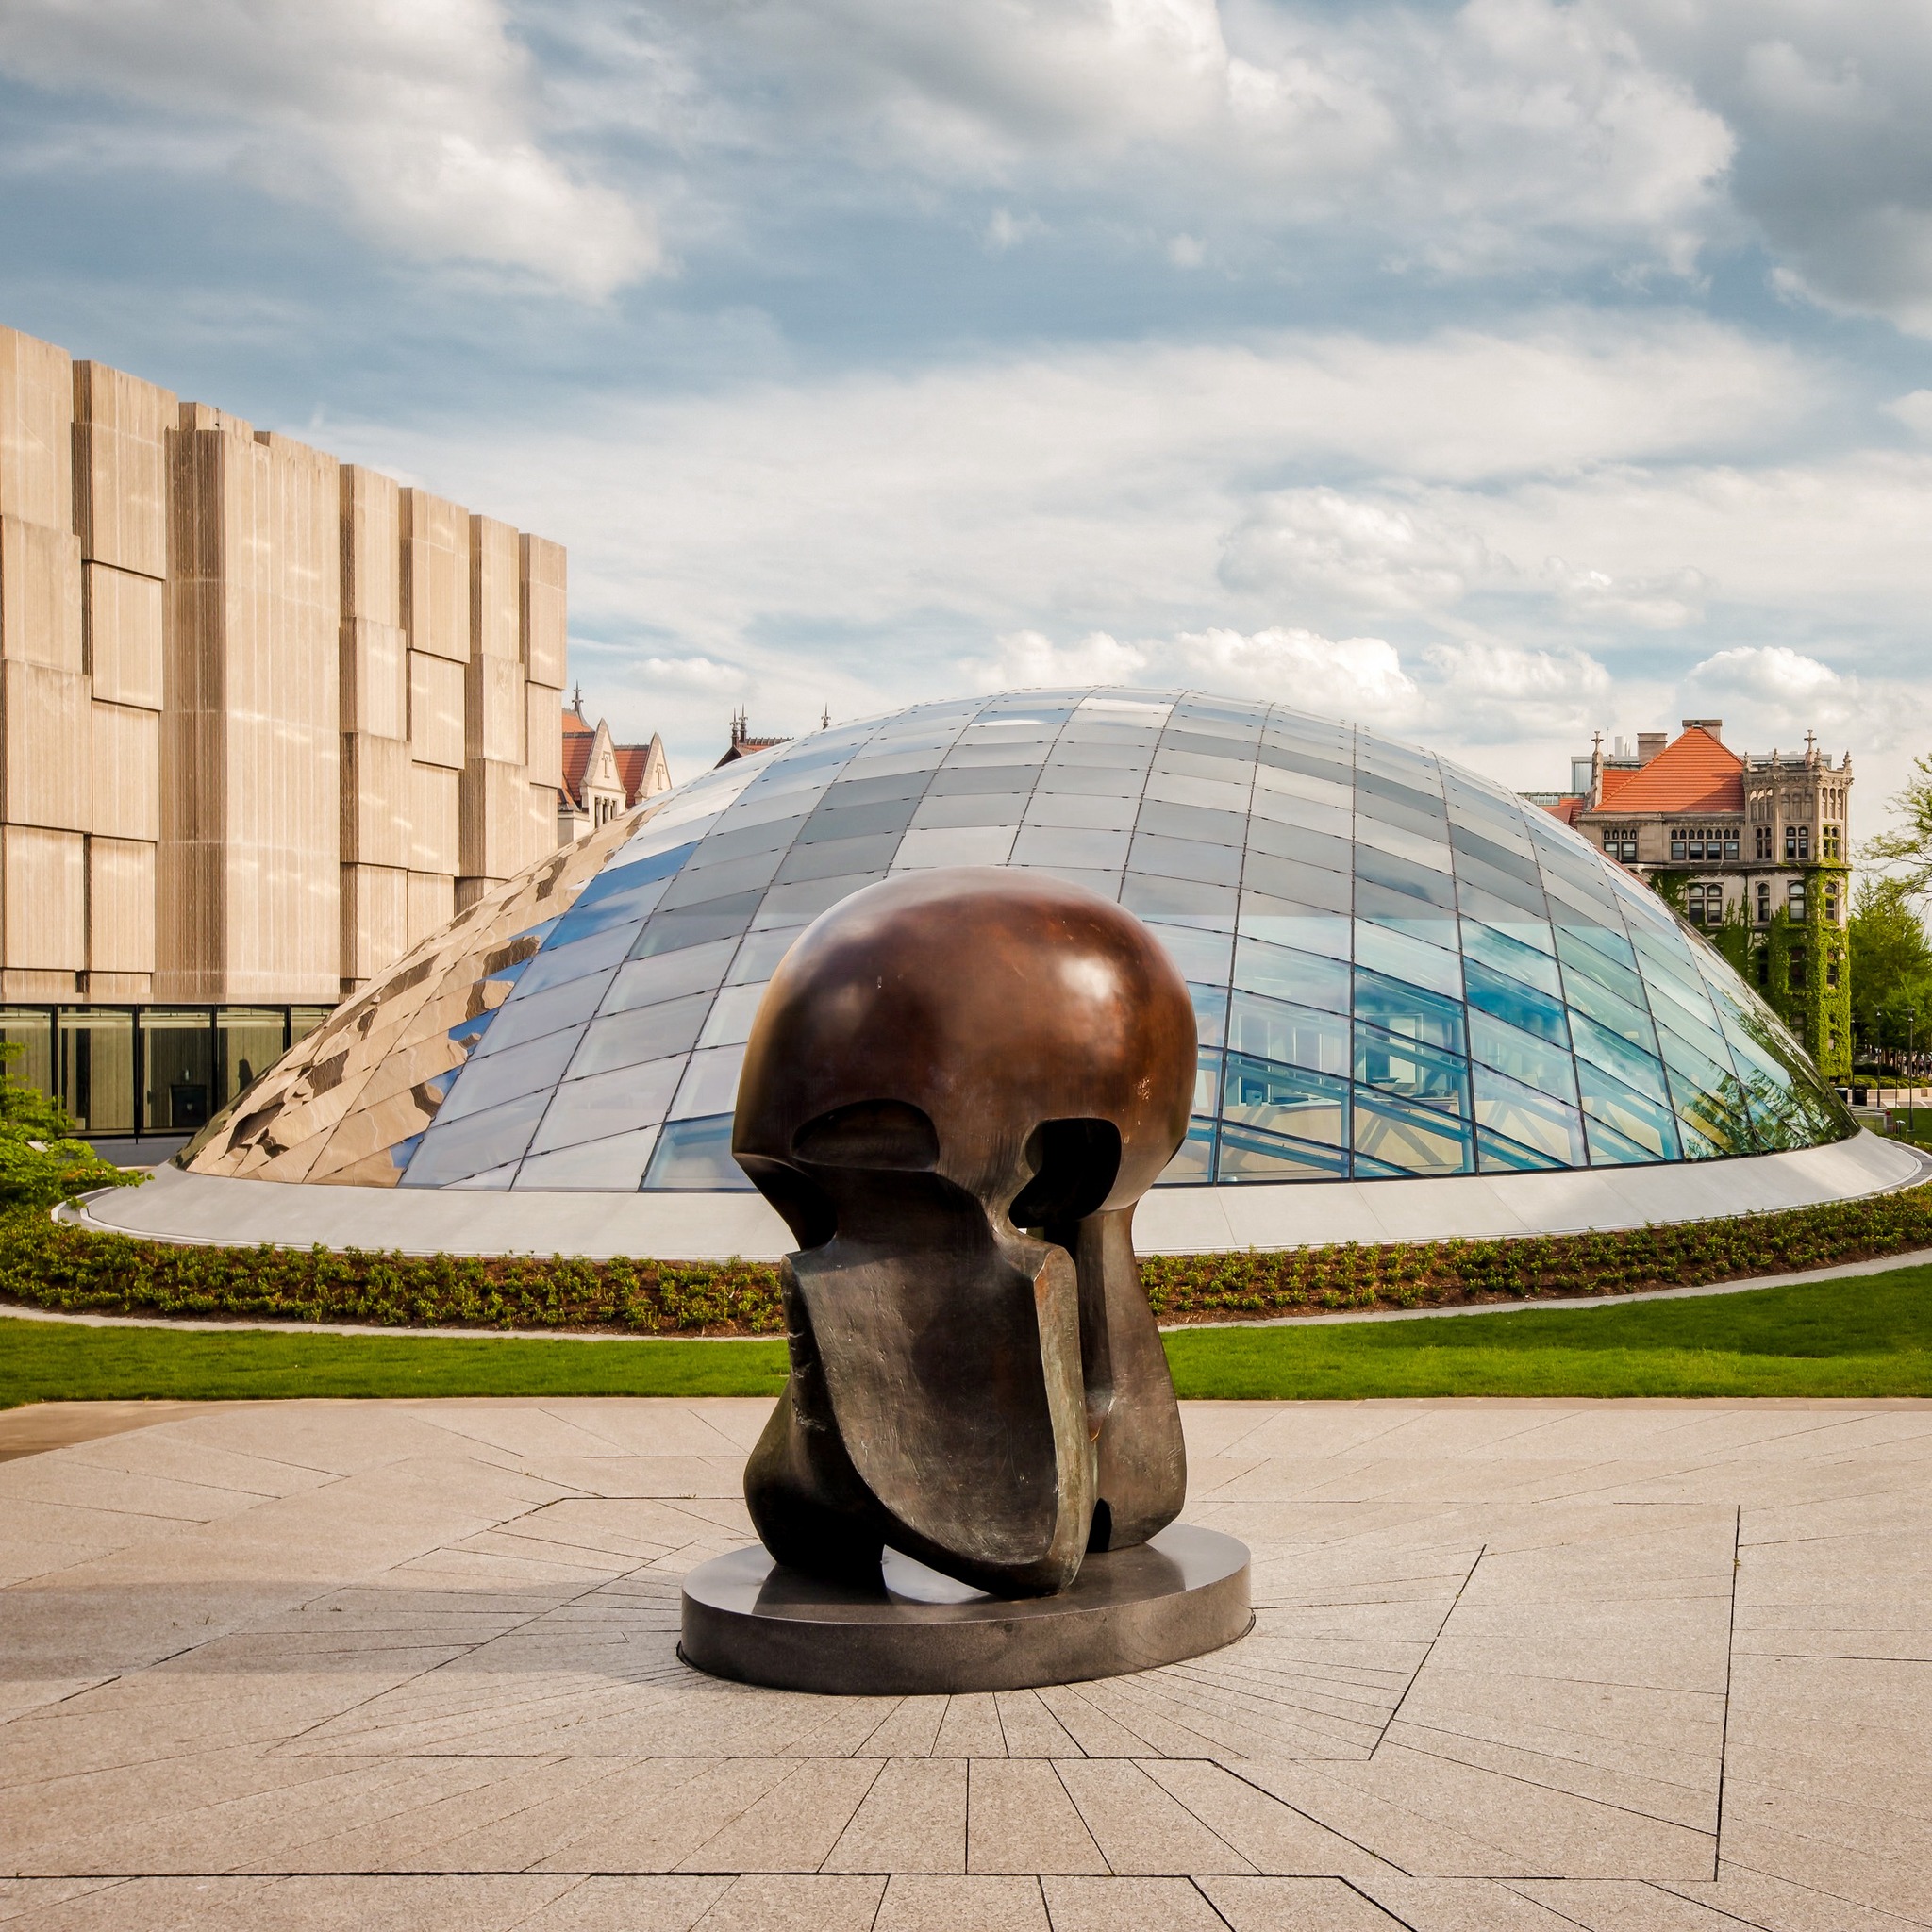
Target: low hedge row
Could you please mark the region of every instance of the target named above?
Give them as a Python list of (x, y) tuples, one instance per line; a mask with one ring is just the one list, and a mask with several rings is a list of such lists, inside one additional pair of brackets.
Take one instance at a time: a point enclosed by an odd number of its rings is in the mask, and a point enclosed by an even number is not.
[[(0, 1212), (0, 1300), (61, 1310), (415, 1325), (611, 1330), (641, 1334), (777, 1334), (783, 1326), (776, 1269), (769, 1264), (407, 1257), (391, 1253), (183, 1247), (76, 1230), (32, 1209)], [(1155, 1313), (1168, 1323), (1542, 1297), (1606, 1296), (1843, 1263), (1932, 1246), (1932, 1184), (1886, 1196), (1779, 1212), (1604, 1233), (1143, 1257), (1141, 1274)]]

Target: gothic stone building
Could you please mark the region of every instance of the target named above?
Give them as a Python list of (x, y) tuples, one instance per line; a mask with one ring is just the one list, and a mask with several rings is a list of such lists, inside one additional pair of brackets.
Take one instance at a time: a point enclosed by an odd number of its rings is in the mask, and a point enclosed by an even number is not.
[(1851, 757), (1833, 762), (1808, 735), (1803, 753), (1738, 754), (1723, 742), (1721, 719), (1690, 719), (1674, 741), (1662, 732), (1640, 734), (1634, 755), (1620, 745), (1607, 756), (1600, 736), (1591, 755), (1574, 760), (1570, 792), (1535, 795), (1539, 802), (1677, 904), (1762, 991), (1830, 1078), (1844, 1078), (1851, 1064), (1848, 947)]

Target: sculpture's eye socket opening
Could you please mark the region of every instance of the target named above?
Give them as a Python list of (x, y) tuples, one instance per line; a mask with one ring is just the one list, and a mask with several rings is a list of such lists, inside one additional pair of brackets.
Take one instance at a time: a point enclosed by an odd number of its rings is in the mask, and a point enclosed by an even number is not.
[(817, 1117), (793, 1133), (792, 1146), (795, 1157), (817, 1167), (927, 1172), (937, 1168), (940, 1151), (937, 1132), (929, 1117), (916, 1107), (891, 1099), (853, 1103)]
[(1025, 1152), (1034, 1175), (1012, 1204), (1010, 1219), (1018, 1227), (1046, 1227), (1080, 1220), (1096, 1211), (1112, 1189), (1118, 1174), (1123, 1152), (1120, 1132), (1113, 1123), (1096, 1118), (1068, 1118), (1042, 1122), (1029, 1137)]

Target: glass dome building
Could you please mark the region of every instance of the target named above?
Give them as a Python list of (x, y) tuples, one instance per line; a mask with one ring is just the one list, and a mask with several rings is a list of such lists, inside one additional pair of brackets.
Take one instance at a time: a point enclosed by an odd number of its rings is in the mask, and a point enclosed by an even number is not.
[[(1682, 1166), (1826, 1147), (1857, 1133), (1850, 1116), (1765, 1005), (1654, 894), (1540, 808), (1426, 751), (1275, 704), (1098, 688), (929, 704), (783, 743), (688, 782), (494, 891), (304, 1041), (178, 1158), (185, 1176), (425, 1194), (727, 1196), (749, 1190), (728, 1149), (742, 1048), (766, 981), (804, 925), (847, 894), (906, 869), (963, 864), (1037, 868), (1080, 883), (1133, 910), (1169, 950), (1193, 991), (1200, 1050), (1192, 1127), (1162, 1187), (1219, 1191)], [(1898, 1184), (1890, 1171), (1823, 1193)]]

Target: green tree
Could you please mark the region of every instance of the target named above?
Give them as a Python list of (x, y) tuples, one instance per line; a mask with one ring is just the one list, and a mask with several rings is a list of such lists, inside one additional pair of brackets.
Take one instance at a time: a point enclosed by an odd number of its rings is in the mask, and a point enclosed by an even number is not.
[(1921, 1019), (1920, 1038), (1932, 1037), (1932, 947), (1911, 901), (1915, 891), (1907, 877), (1866, 875), (1857, 883), (1849, 924), (1853, 1023), (1857, 1038), (1876, 1047), (1904, 1047), (1907, 1042), (1906, 1010), (1914, 1008)]
[(44, 1208), (103, 1187), (137, 1184), (142, 1177), (102, 1160), (86, 1141), (77, 1137), (73, 1120), (61, 1105), (12, 1073), (9, 1064), (25, 1051), (20, 1042), (0, 1041), (0, 1205)]
[(1886, 865), (1907, 897), (1932, 895), (1932, 757), (1922, 757), (1914, 761), (1915, 775), (1890, 802), (1902, 823), (1899, 829), (1866, 841), (1861, 855), (1865, 859)]

